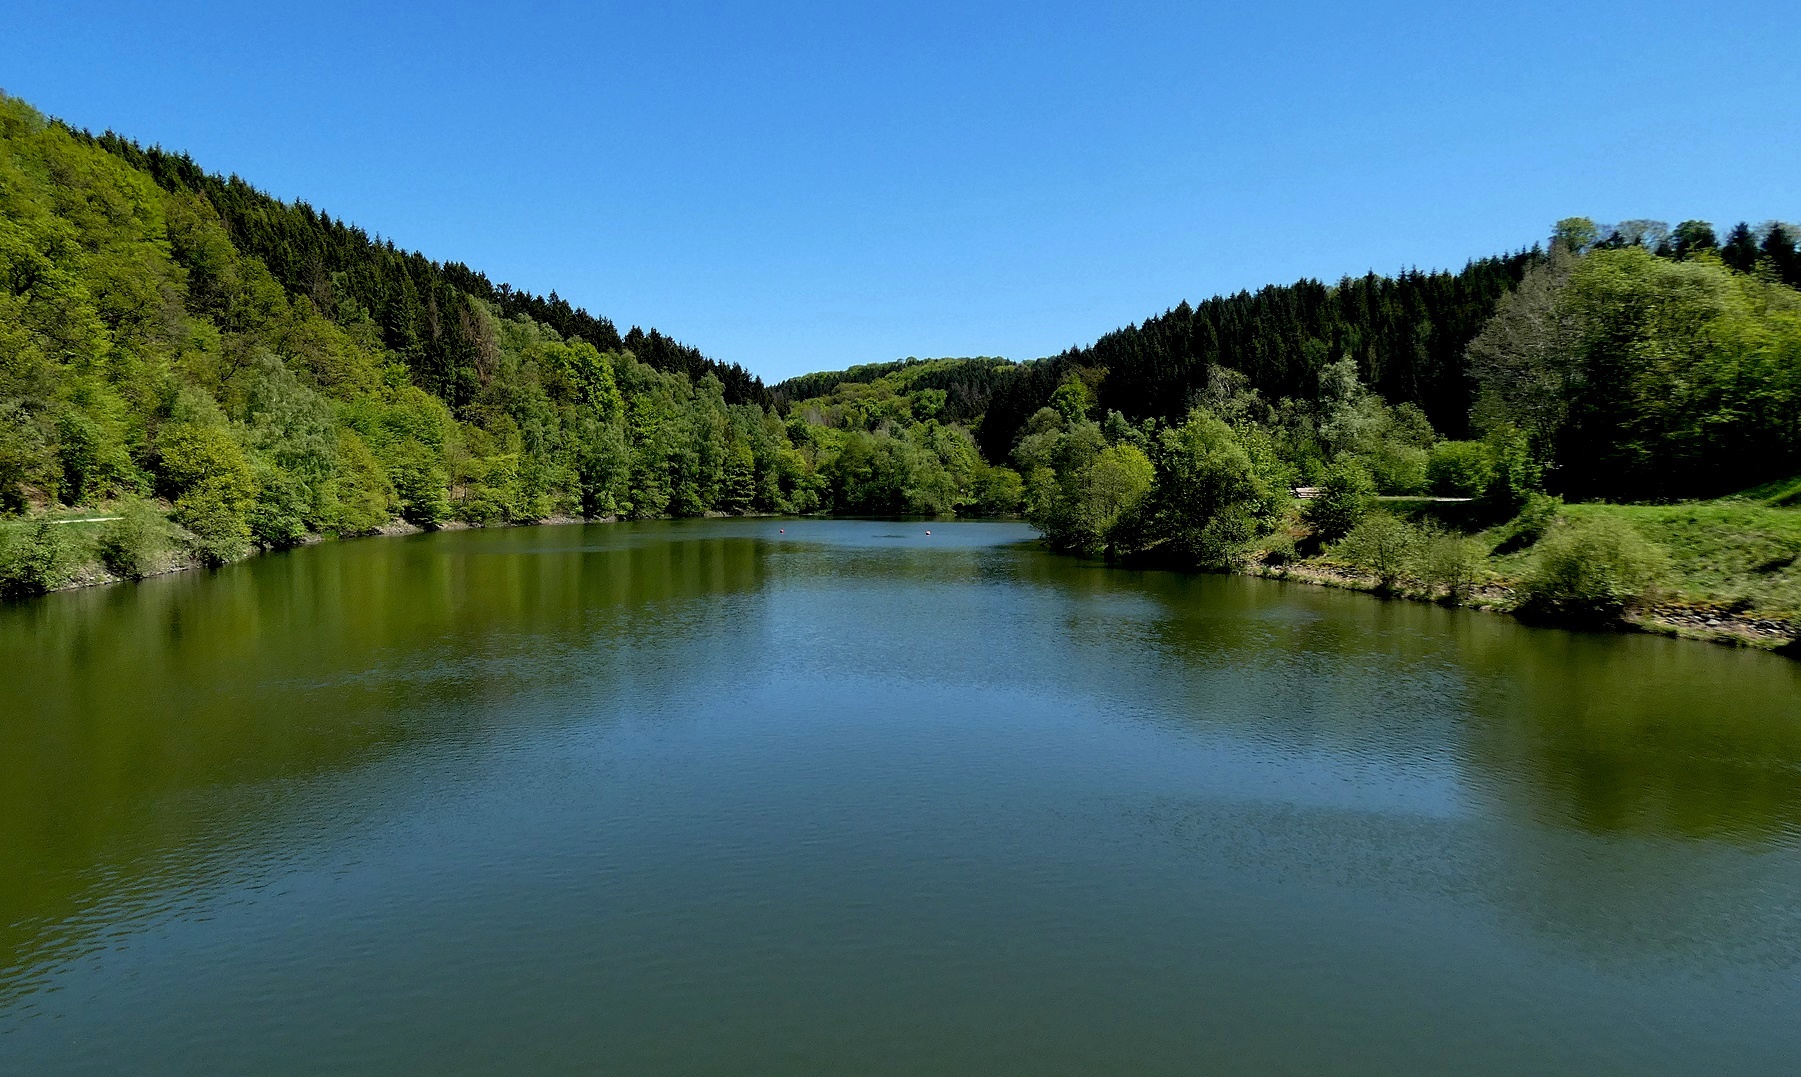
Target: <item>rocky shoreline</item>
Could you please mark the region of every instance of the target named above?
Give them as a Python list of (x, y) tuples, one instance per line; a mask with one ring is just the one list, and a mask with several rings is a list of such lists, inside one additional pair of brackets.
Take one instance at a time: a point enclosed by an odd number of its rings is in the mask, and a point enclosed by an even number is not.
[[(1627, 610), (1613, 628), (1719, 644), (1765, 650), (1801, 657), (1801, 627), (1781, 619), (1752, 615), (1722, 607), (1672, 601), (1665, 601)], [(1501, 613), (1513, 613), (1517, 600), (1511, 588), (1494, 584), (1477, 586), (1460, 602), (1403, 588), (1384, 592), (1376, 577), (1338, 565), (1295, 563), (1277, 566), (1258, 563), (1245, 568), (1242, 574), (1318, 586), (1360, 591), (1387, 598)]]

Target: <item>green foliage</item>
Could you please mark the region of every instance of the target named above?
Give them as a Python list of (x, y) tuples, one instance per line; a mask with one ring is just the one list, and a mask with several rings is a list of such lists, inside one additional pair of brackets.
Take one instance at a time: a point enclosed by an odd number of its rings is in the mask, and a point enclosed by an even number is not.
[(1153, 485), (1155, 471), (1149, 459), (1136, 446), (1121, 444), (1100, 449), (1084, 467), (1065, 473), (1034, 501), (1030, 517), (1045, 533), (1052, 545), (1092, 556), (1100, 554), (1115, 544), (1114, 529), (1123, 517), (1136, 511)]
[(1018, 472), (1006, 467), (984, 467), (977, 473), (974, 490), (974, 499), (969, 508), (972, 514), (984, 516), (1008, 516), (1019, 512), (1025, 499), (1024, 481)]
[(1565, 507), (1561, 497), (1535, 492), (1527, 495), (1515, 517), (1496, 529), (1496, 553), (1505, 554), (1535, 544), (1561, 516)]
[(1532, 451), (1526, 433), (1511, 424), (1501, 423), (1491, 429), (1484, 440), (1491, 469), (1491, 477), (1487, 488), (1480, 497), (1485, 514), (1491, 519), (1504, 517), (1517, 512), (1540, 490), (1544, 472), (1542, 467)]
[(308, 490), (297, 477), (269, 463), (258, 461), (252, 468), (256, 494), (244, 511), (245, 521), (251, 535), (257, 543), (272, 548), (286, 548), (300, 543), (307, 535), (312, 506)]
[(63, 586), (73, 575), (79, 565), (79, 552), (68, 527), (46, 520), (0, 525), (0, 597), (18, 597), (38, 594)]
[(204, 481), (193, 486), (174, 502), (174, 519), (189, 532), (189, 549), (197, 560), (206, 565), (219, 565), (242, 557), (249, 551), (252, 534), (247, 516), (255, 503), (225, 481)]
[(165, 555), (167, 542), (166, 531), (167, 525), (160, 511), (151, 503), (135, 498), (113, 503), (112, 510), (121, 518), (110, 522), (98, 537), (96, 545), (101, 563), (116, 576), (127, 579), (137, 579), (156, 571), (161, 565)]
[(1553, 243), (1574, 254), (1587, 250), (1600, 240), (1601, 232), (1593, 221), (1585, 217), (1572, 217), (1559, 220), (1554, 227), (1552, 239)]
[(1387, 513), (1367, 514), (1350, 530), (1336, 548), (1336, 555), (1361, 570), (1376, 576), (1382, 590), (1393, 590), (1412, 565), (1423, 540), (1419, 531), (1406, 521)]
[(390, 457), (386, 477), (393, 490), (401, 518), (418, 526), (435, 526), (450, 519), (451, 510), (447, 494), (448, 478), (437, 456), (425, 446), (415, 441), (408, 441), (395, 448)]
[(352, 430), (341, 427), (337, 432), (334, 481), (334, 514), (327, 526), (341, 534), (353, 535), (371, 532), (389, 522), (396, 499), (394, 491), (380, 461), (362, 438)]
[[(1484, 420), (1512, 422), (1528, 433), (1540, 454), (1555, 460), (1560, 487), (1579, 496), (1648, 499), (1716, 493), (1801, 469), (1801, 293), (1758, 276), (1739, 273), (1705, 255), (1674, 261), (1628, 244), (1555, 263), (1503, 308), (1471, 347), (1472, 372), (1484, 387)], [(1532, 485), (1523, 475), (1515, 487)]]
[(1480, 441), (1443, 441), (1432, 447), (1427, 470), (1429, 490), (1436, 496), (1476, 498), (1486, 493), (1495, 477), (1495, 469), (1487, 445)]
[(1066, 422), (1075, 423), (1085, 420), (1093, 406), (1092, 394), (1080, 377), (1073, 374), (1064, 380), (1052, 394), (1049, 406), (1060, 414)]
[(1617, 617), (1621, 611), (1643, 599), (1664, 577), (1669, 559), (1662, 549), (1648, 542), (1625, 520), (1611, 516), (1580, 517), (1553, 529), (1538, 543), (1530, 569), (1520, 586), (1522, 612), (1578, 620), (1605, 620)]
[(1273, 530), (1288, 503), (1287, 493), (1272, 461), (1226, 423), (1207, 412), (1196, 409), (1180, 426), (1164, 431), (1158, 439), (1155, 494), (1149, 511), (1148, 534), (1139, 538), (1140, 545), (1156, 545), (1180, 563), (1223, 569), (1236, 562), (1255, 539)]
[(1801, 510), (1769, 506), (1735, 497), (1714, 501), (1656, 505), (1573, 504), (1563, 508), (1562, 514), (1573, 520), (1602, 517), (1620, 520), (1668, 554), (1670, 568), (1664, 583), (1672, 599), (1716, 607), (1729, 607), (1793, 621), (1801, 619)]
[(1485, 553), (1480, 543), (1460, 534), (1438, 532), (1424, 535), (1415, 552), (1415, 572), (1428, 595), (1442, 594), (1447, 601), (1454, 603), (1464, 601), (1481, 576)]
[(1375, 483), (1362, 463), (1354, 459), (1345, 459), (1333, 464), (1320, 483), (1317, 495), (1304, 504), (1303, 515), (1316, 534), (1326, 541), (1335, 541), (1344, 537), (1363, 519), (1373, 505), (1376, 494)]
[(1461, 437), (1466, 430), (1471, 396), (1464, 349), (1493, 312), (1497, 301), (1544, 255), (1537, 250), (1473, 261), (1461, 271), (1350, 278), (1332, 284), (1307, 280), (1188, 303), (1106, 335), (1092, 345), (1020, 367), (994, 384), (979, 433), (984, 450), (996, 460), (1012, 446), (1026, 423), (1074, 371), (1105, 371), (1094, 400), (1100, 414), (1115, 410), (1134, 423), (1147, 419), (1178, 423), (1197, 401), (1236, 426), (1239, 418), (1217, 410), (1208, 396), (1215, 368), (1230, 367), (1266, 402), (1295, 401), (1310, 409), (1320, 404), (1322, 375), (1327, 367), (1346, 360), (1368, 387), (1392, 403), (1417, 405), (1435, 428)]

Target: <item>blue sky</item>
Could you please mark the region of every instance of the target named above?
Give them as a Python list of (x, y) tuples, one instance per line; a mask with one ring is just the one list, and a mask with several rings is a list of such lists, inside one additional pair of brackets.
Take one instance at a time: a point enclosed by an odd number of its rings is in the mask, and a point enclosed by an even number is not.
[(519, 287), (559, 294), (621, 324), (653, 326), (768, 378), (912, 355), (1043, 356), (1189, 299), (1300, 278), (1447, 265), (1537, 241), (1558, 216), (1801, 219), (1801, 24), (1791, 4), (1750, 2), (1141, 4), (635, 4), (383, 5), (109, 4), (72, 2), (15, 6), (0, 42), (0, 87), (69, 122), (179, 149), (287, 199), (297, 197), (435, 258), (460, 260)]

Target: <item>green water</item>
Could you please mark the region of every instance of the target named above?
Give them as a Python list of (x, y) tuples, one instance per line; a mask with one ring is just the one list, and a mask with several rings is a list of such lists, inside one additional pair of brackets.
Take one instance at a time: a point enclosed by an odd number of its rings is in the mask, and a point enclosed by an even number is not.
[(1801, 1072), (1801, 662), (1674, 641), (1532, 630), (1503, 619), (1255, 580), (1126, 572), (1045, 555), (1020, 525), (808, 521), (703, 521), (466, 532), (321, 545), (226, 568), (0, 607), (0, 1073), (617, 1073), (622, 1074), (1771, 1073)]

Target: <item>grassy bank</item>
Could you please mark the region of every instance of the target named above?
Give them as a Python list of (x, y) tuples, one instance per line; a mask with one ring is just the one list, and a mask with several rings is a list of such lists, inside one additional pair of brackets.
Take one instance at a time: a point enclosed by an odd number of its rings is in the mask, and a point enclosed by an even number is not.
[[(224, 558), (211, 545), (170, 518), (168, 505), (155, 502), (130, 501), (76, 509), (60, 509), (0, 522), (0, 599), (17, 599), (43, 593), (120, 582), (217, 565), (271, 551), (271, 547), (252, 547)], [(292, 545), (309, 545), (323, 541), (420, 533), (427, 529), (395, 518), (381, 527), (351, 534), (307, 534)], [(613, 520), (555, 516), (504, 525), (600, 522)], [(479, 526), (452, 519), (431, 529), (456, 530)]]
[[(1395, 549), (1370, 551), (1348, 538), (1305, 557), (1262, 550), (1244, 565), (1250, 574), (1499, 612), (1519, 612), (1548, 536), (1583, 521), (1609, 520), (1626, 525), (1652, 545), (1659, 565), (1643, 594), (1602, 618), (1566, 618), (1573, 627), (1623, 628), (1768, 649), (1795, 648), (1801, 640), (1801, 509), (1750, 492), (1725, 499), (1667, 505), (1553, 504), (1551, 515), (1538, 520), (1518, 518), (1474, 533), (1459, 529), (1459, 506), (1395, 498), (1381, 505), (1371, 517), (1403, 523)], [(123, 501), (94, 508), (60, 510), (0, 523), (0, 592), (12, 597), (110, 583), (215, 564), (204, 543), (169, 518), (166, 504)], [(1306, 523), (1297, 514), (1289, 537), (1293, 546), (1308, 549)], [(422, 529), (397, 521), (370, 534), (412, 534)], [(1465, 561), (1446, 565), (1446, 542), (1460, 543)], [(530, 523), (583, 522), (562, 516)], [(338, 535), (311, 535), (306, 542), (331, 541)]]
[[(1590, 616), (1557, 617), (1552, 610), (1537, 618), (1588, 627), (1633, 629), (1767, 649), (1794, 649), (1801, 640), (1801, 510), (1792, 494), (1801, 484), (1794, 480), (1720, 499), (1662, 505), (1545, 504), (1538, 519), (1519, 518), (1472, 533), (1459, 528), (1458, 507), (1399, 501), (1380, 507), (1377, 514), (1405, 524), (1375, 539), (1356, 533), (1307, 557), (1259, 556), (1248, 567), (1255, 574), (1388, 594), (1395, 597), (1527, 614), (1537, 573), (1542, 573), (1549, 537), (1578, 530), (1618, 534), (1621, 528), (1644, 540), (1647, 573), (1636, 593)], [(1305, 550), (1305, 526), (1297, 519), (1295, 529)], [(1446, 545), (1462, 543), (1462, 563)]]

